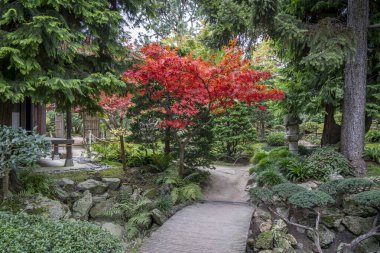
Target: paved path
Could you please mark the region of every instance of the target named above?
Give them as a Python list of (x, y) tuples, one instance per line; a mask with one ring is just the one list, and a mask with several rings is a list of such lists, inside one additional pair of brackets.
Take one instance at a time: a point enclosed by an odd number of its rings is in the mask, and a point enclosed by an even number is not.
[(166, 222), (156, 231), (152, 235), (142, 246), (139, 253), (244, 253), (245, 251), (248, 232), (253, 208), (243, 203), (209, 202), (199, 203), (186, 207), (177, 213)]

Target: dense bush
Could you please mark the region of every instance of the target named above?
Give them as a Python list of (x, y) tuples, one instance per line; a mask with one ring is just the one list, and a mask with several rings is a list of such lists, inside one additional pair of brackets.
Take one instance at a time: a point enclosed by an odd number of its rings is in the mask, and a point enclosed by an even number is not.
[(252, 144), (248, 145), (248, 144), (244, 146), (244, 151), (249, 157), (253, 157), (256, 153), (262, 151), (266, 151), (268, 149), (268, 145), (267, 147), (266, 143), (254, 143), (256, 144)]
[(354, 196), (354, 200), (358, 205), (371, 207), (377, 210), (380, 210), (380, 190), (370, 190), (372, 191), (367, 191), (359, 193)]
[(373, 146), (365, 147), (364, 153), (364, 157), (369, 160), (379, 163), (380, 163), (380, 145), (378, 146)]
[(342, 180), (336, 185), (336, 189), (337, 193), (342, 194), (352, 194), (370, 190), (372, 186), (374, 186), (373, 182), (367, 179), (363, 178), (349, 178), (347, 179)]
[(100, 160), (115, 161), (119, 160), (121, 151), (120, 150), (120, 144), (117, 142), (101, 142), (92, 145), (92, 149), (96, 154), (96, 155)]
[(312, 208), (326, 206), (334, 203), (335, 202), (333, 198), (328, 194), (324, 192), (320, 191), (301, 191), (289, 197), (289, 203), (298, 207), (301, 208), (311, 209)]
[(124, 252), (120, 241), (99, 227), (88, 222), (74, 221), (57, 221), (48, 219), (38, 216), (29, 216), (25, 214), (18, 214), (16, 215), (0, 212), (0, 249), (4, 252), (20, 253), (29, 252), (73, 253), (91, 253), (95, 252), (110, 253), (119, 253)]
[(375, 143), (376, 142), (380, 142), (380, 130), (369, 130), (366, 135), (365, 138), (367, 142)]
[(44, 137), (33, 132), (28, 132), (21, 128), (15, 128), (0, 125), (0, 175), (4, 170), (8, 170), (33, 167), (36, 163), (38, 159), (48, 154), (51, 147), (51, 143), (44, 138)]
[(318, 129), (319, 125), (317, 122), (307, 121), (309, 122), (305, 122), (300, 125), (300, 132), (312, 133), (316, 133)]
[(41, 193), (45, 195), (49, 195), (53, 193), (54, 189), (53, 184), (53, 180), (47, 175), (48, 174), (35, 172), (34, 170), (25, 170), (20, 173), (20, 180), (24, 190), (26, 192), (29, 194)]
[(267, 138), (267, 142), (269, 146), (284, 146), (285, 144), (285, 133), (281, 132), (272, 132), (268, 134)]
[(327, 181), (331, 174), (335, 173), (339, 174), (343, 176), (353, 176), (355, 170), (347, 159), (340, 153), (336, 151), (331, 147), (323, 147), (315, 150), (305, 161), (304, 167), (306, 171), (308, 177), (318, 180)]
[(278, 170), (274, 169), (270, 169), (268, 170), (262, 171), (262, 172), (258, 174), (257, 179), (258, 186), (263, 187), (270, 187), (286, 182), (286, 180), (285, 178)]
[(255, 165), (256, 164), (260, 162), (260, 161), (268, 156), (268, 152), (264, 151), (258, 151), (258, 153), (257, 151), (251, 159), (250, 162)]
[(281, 184), (280, 184), (273, 186), (272, 190), (275, 195), (279, 197), (284, 201), (287, 201), (290, 197), (299, 192), (307, 190), (303, 187), (295, 184), (289, 183), (283, 183)]
[(320, 185), (318, 189), (328, 194), (333, 196), (337, 194), (338, 194), (337, 189), (338, 184), (343, 180), (331, 180), (333, 181), (328, 181)]

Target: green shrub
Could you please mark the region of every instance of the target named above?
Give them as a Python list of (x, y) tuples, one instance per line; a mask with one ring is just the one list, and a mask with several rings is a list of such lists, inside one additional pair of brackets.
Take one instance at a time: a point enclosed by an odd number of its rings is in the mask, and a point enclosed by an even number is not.
[(375, 162), (380, 163), (380, 146), (375, 146), (371, 147), (365, 147), (364, 152), (364, 156), (365, 158)]
[(301, 124), (300, 125), (300, 132), (314, 133), (317, 132), (319, 125), (317, 122), (307, 121), (309, 122), (305, 122)]
[(256, 153), (267, 149), (266, 143), (254, 143), (256, 144), (246, 145), (244, 147), (244, 151), (249, 157), (253, 157)]
[(263, 187), (272, 187), (272, 186), (286, 182), (286, 180), (282, 174), (277, 170), (273, 169), (271, 169), (262, 172), (258, 174), (257, 179), (258, 186)]
[(345, 179), (340, 181), (338, 185), (337, 183), (336, 189), (337, 193), (342, 194), (353, 194), (361, 192), (370, 190), (371, 187), (375, 184), (370, 180), (362, 178), (348, 178), (350, 179)]
[(272, 190), (275, 195), (279, 197), (284, 201), (287, 201), (288, 198), (299, 192), (307, 190), (303, 187), (295, 184), (289, 183), (283, 183), (281, 184), (280, 184), (273, 186)]
[(120, 148), (120, 144), (117, 142), (100, 142), (92, 145), (92, 152), (93, 150), (96, 154), (96, 157), (101, 160), (116, 161), (118, 161), (120, 159), (120, 155), (121, 151)]
[(298, 148), (298, 154), (302, 156), (306, 156), (310, 155), (313, 151), (313, 149), (302, 145), (299, 145)]
[(263, 203), (268, 203), (272, 202), (273, 192), (273, 191), (267, 188), (255, 187), (256, 188), (251, 188), (249, 191), (251, 198), (251, 200), (255, 202), (260, 201), (265, 202)]
[(149, 167), (151, 168), (150, 171), (155, 172), (162, 172), (169, 168), (172, 159), (171, 155), (159, 154), (151, 154), (148, 159), (149, 161)]
[(330, 175), (334, 173), (339, 174), (343, 176), (352, 176), (355, 174), (355, 170), (347, 159), (340, 153), (336, 151), (331, 147), (326, 146), (321, 148), (316, 149), (305, 161), (305, 169), (308, 177), (313, 179), (325, 181), (329, 180)]
[(380, 210), (380, 190), (370, 190), (372, 191), (367, 191), (356, 194), (353, 199), (358, 205), (371, 207), (377, 210)]
[(30, 194), (42, 193), (44, 195), (49, 195), (54, 192), (53, 181), (47, 174), (35, 172), (34, 170), (25, 170), (20, 173), (20, 180), (24, 190), (25, 191)]
[(44, 156), (48, 155), (51, 148), (51, 143), (44, 138), (44, 137), (33, 132), (29, 132), (21, 128), (17, 128), (15, 129), (11, 127), (0, 125), (0, 174), (5, 171), (13, 170), (17, 170), (23, 168), (30, 168), (35, 166), (38, 159)]
[(269, 146), (284, 146), (285, 144), (285, 133), (281, 132), (271, 132), (267, 137), (267, 142)]
[(94, 252), (111, 253), (119, 253), (124, 252), (121, 242), (107, 232), (102, 230), (99, 226), (86, 222), (69, 220), (65, 221), (58, 221), (52, 220), (39, 216), (20, 214), (15, 215), (7, 213), (0, 212), (0, 249), (4, 252), (20, 253), (29, 252), (73, 253), (90, 253)]
[(333, 196), (337, 194), (338, 194), (337, 189), (338, 184), (343, 180), (331, 180), (333, 181), (328, 181), (320, 185), (318, 189), (328, 194)]
[(367, 142), (375, 143), (376, 142), (380, 142), (380, 130), (369, 130), (366, 135), (365, 138)]
[(334, 203), (335, 202), (333, 198), (328, 194), (324, 192), (320, 191), (301, 191), (291, 196), (288, 201), (291, 204), (296, 206), (300, 208), (304, 208), (309, 209), (313, 208), (326, 206)]
[(253, 157), (252, 157), (250, 162), (253, 164), (256, 164), (260, 162), (260, 161), (268, 156), (268, 153), (265, 151), (258, 151), (258, 153), (257, 151)]

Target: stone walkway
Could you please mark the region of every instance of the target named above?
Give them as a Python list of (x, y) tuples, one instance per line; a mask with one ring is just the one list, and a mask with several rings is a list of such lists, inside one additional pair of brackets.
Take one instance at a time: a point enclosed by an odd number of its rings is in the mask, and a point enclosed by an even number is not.
[(186, 207), (177, 213), (166, 222), (146, 240), (139, 253), (244, 253), (253, 209), (249, 205), (244, 203), (222, 202), (210, 202), (199, 203)]

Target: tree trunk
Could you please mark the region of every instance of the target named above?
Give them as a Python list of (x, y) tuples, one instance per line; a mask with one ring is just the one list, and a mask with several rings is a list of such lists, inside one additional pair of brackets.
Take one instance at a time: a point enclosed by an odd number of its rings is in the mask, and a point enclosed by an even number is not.
[(9, 195), (9, 171), (7, 172), (5, 172), (4, 177), (2, 179), (2, 193), (3, 199), (6, 199)]
[(366, 88), (367, 62), (367, 29), (369, 21), (369, 0), (348, 0), (348, 15), (347, 24), (352, 30), (356, 43), (356, 51), (348, 56), (346, 63), (345, 70), (343, 113), (343, 120), (341, 138), (341, 151), (350, 161), (356, 169), (358, 175), (364, 175), (366, 170), (366, 166), (362, 156), (364, 148), (365, 118)]
[[(67, 131), (66, 135), (66, 139), (71, 140), (72, 138), (72, 117), (71, 108), (67, 110), (66, 115), (66, 131)], [(74, 166), (72, 148), (72, 144), (66, 144), (66, 157), (64, 166), (66, 167), (70, 167)]]
[(340, 140), (341, 130), (341, 126), (337, 125), (334, 118), (335, 113), (335, 109), (333, 105), (332, 104), (328, 104), (326, 105), (325, 106), (325, 112), (326, 112), (324, 120), (324, 125), (322, 137), (321, 142), (321, 146), (326, 145), (335, 144), (339, 142)]
[(122, 134), (119, 138), (121, 151), (121, 158), (123, 169), (124, 170), (126, 170), (127, 166), (126, 165), (125, 148), (124, 141), (124, 137)]
[(185, 165), (184, 166), (185, 159), (185, 143), (181, 142), (179, 144), (179, 167), (178, 169), (179, 175), (182, 179), (184, 175)]
[(166, 127), (165, 129), (164, 138), (164, 153), (165, 155), (169, 155), (171, 152), (171, 148), (170, 144), (171, 138), (171, 131), (170, 127)]

